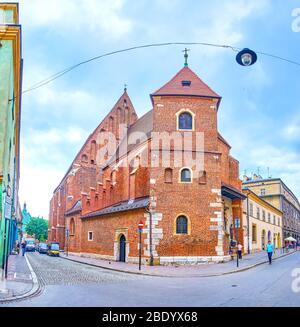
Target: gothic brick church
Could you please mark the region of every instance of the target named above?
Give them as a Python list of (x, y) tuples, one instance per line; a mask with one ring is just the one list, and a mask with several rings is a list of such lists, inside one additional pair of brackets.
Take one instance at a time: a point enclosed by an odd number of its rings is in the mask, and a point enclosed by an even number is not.
[[(49, 227), (49, 240), (59, 242), (63, 248), (83, 256), (92, 256), (112, 260), (137, 263), (139, 254), (139, 241), (138, 224), (143, 221), (142, 238), (142, 259), (144, 264), (168, 264), (173, 263), (222, 262), (230, 259), (230, 245), (237, 235), (234, 225), (234, 219), (239, 218), (243, 228), (242, 202), (245, 197), (241, 191), (241, 182), (239, 178), (239, 162), (230, 155), (231, 147), (218, 131), (217, 118), (221, 97), (203, 82), (186, 64), (169, 82), (150, 95), (153, 109), (140, 118), (137, 117), (134, 107), (127, 93), (126, 89), (113, 108), (86, 141), (55, 191), (50, 204)], [(242, 228), (239, 229), (239, 240), (243, 241)]]

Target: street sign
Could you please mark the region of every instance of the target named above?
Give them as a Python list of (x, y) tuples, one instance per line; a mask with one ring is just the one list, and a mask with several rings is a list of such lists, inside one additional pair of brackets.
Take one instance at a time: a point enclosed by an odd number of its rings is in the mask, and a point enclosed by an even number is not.
[(240, 228), (240, 220), (241, 219), (237, 218), (235, 220), (235, 228)]
[(10, 197), (6, 196), (5, 202), (4, 215), (6, 219), (11, 219), (12, 213), (12, 199)]
[(144, 228), (144, 224), (141, 220), (138, 225), (139, 230), (142, 230)]

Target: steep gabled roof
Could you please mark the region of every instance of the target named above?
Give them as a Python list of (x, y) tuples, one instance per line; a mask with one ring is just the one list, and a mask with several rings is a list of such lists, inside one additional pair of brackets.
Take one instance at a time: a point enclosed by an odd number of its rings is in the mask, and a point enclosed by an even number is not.
[[(146, 113), (140, 118), (132, 125), (131, 125), (123, 139), (120, 143), (117, 149), (115, 154), (106, 162), (103, 168), (104, 169), (106, 168), (114, 162), (117, 161), (124, 155), (128, 153), (141, 144), (137, 138), (141, 137), (142, 133), (146, 138), (141, 140), (143, 142), (149, 139), (153, 130), (153, 109)], [(129, 139), (132, 143), (129, 143)], [(125, 148), (126, 153), (124, 151)]]
[[(155, 92), (151, 94), (151, 98), (153, 96), (195, 96), (202, 97), (217, 98), (220, 102), (221, 97), (216, 93), (206, 84), (188, 67), (184, 67), (168, 82), (163, 86)], [(182, 83), (186, 81), (188, 83)]]
[(72, 169), (74, 164), (76, 163), (76, 161), (80, 160), (80, 156), (85, 147), (87, 146), (99, 131), (103, 125), (105, 121), (110, 115), (111, 113), (119, 107), (123, 105), (125, 99), (127, 103), (133, 110), (135, 113), (135, 110), (130, 98), (125, 88), (124, 92), (110, 111), (96, 128), (89, 136), (75, 157), (61, 181), (54, 191), (54, 193), (56, 192), (65, 180), (68, 175)]

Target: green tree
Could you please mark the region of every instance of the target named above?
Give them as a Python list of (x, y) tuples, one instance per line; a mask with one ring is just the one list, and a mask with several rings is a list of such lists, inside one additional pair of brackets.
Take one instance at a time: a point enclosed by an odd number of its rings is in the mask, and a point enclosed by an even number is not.
[(31, 218), (29, 222), (26, 227), (26, 232), (31, 235), (35, 235), (35, 238), (42, 242), (46, 240), (47, 239), (48, 231), (48, 221), (42, 218)]

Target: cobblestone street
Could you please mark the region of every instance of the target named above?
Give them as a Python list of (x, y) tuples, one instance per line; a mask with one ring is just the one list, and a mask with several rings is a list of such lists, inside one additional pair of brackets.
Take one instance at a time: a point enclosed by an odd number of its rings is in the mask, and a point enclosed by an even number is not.
[(75, 284), (98, 283), (116, 283), (128, 281), (139, 278), (143, 278), (143, 277), (127, 274), (113, 272), (103, 269), (94, 268), (86, 265), (75, 263), (58, 257), (50, 257), (46, 255), (35, 253), (28, 253), (27, 255), (30, 263), (40, 282), (44, 285), (70, 285)]

